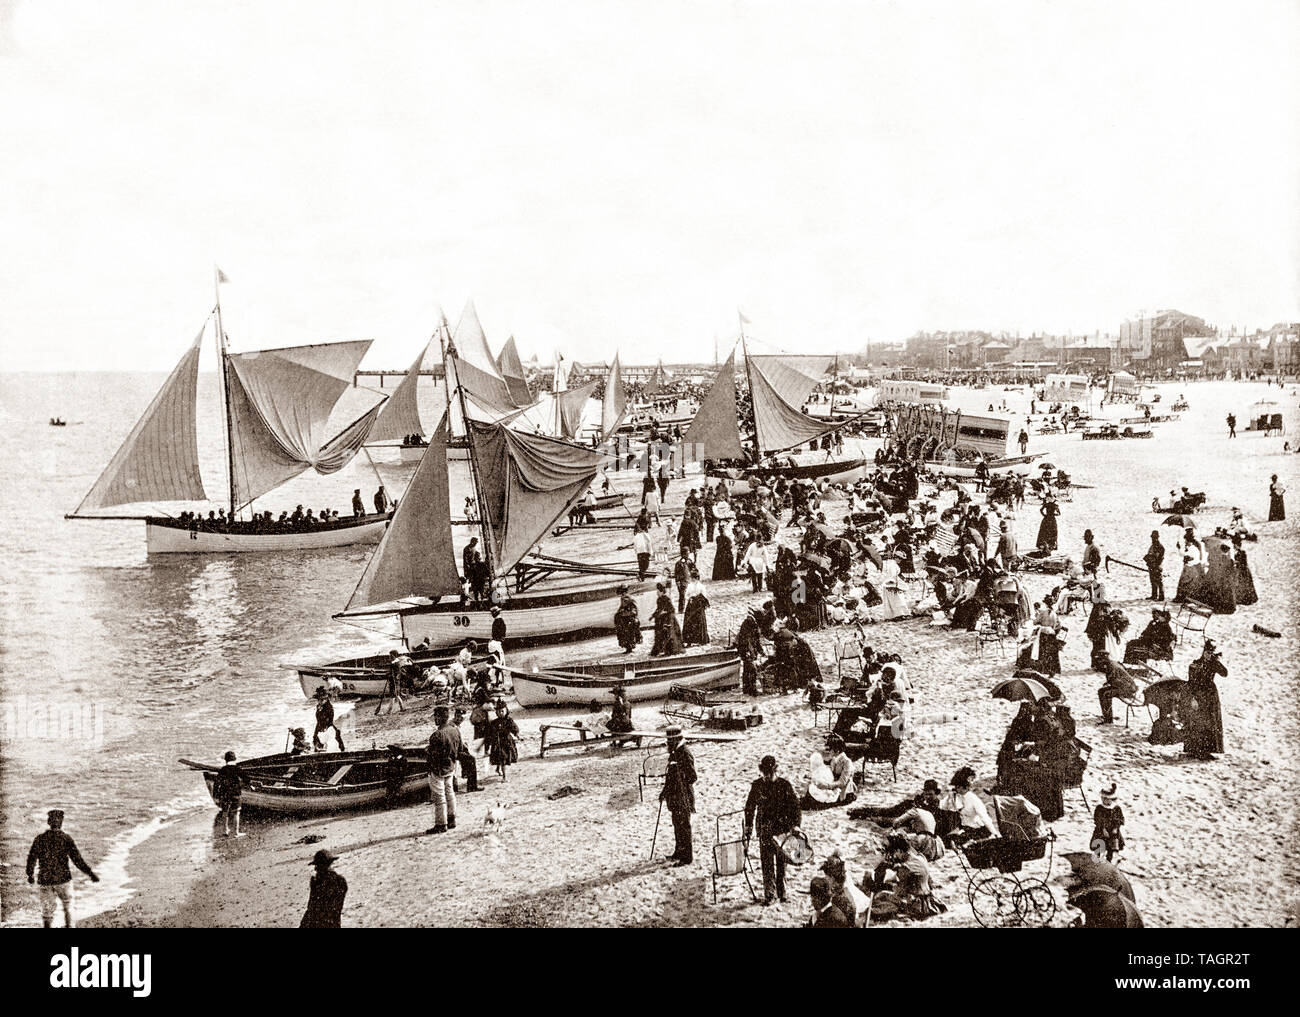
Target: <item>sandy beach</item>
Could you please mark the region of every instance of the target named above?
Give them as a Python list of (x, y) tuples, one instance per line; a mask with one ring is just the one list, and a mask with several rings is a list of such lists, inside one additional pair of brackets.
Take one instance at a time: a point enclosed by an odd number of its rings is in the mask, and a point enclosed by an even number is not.
[[(212, 825), (216, 809), (187, 812), (136, 847), (126, 865), (133, 899), (82, 924), (87, 926), (296, 927), (306, 900), (310, 856), (328, 846), (349, 883), (344, 926), (792, 926), (807, 918), (807, 884), (817, 865), (790, 870), (790, 901), (768, 907), (752, 904), (741, 878), (723, 879), (713, 905), (709, 871), (716, 816), (742, 808), (759, 759), (770, 752), (799, 792), (807, 782), (807, 758), (826, 738), (802, 695), (759, 697), (765, 721), (737, 743), (693, 744), (698, 773), (694, 866), (677, 870), (662, 863), (672, 832), (665, 814), (654, 860), (649, 855), (657, 808), (655, 791), (637, 800), (642, 753), (635, 749), (568, 749), (538, 759), (539, 725), (582, 715), (586, 710), (512, 711), (523, 732), (519, 762), (502, 782), (481, 758), (482, 792), (458, 798), (458, 828), (444, 836), (424, 836), (433, 819), (427, 802), (383, 812), (247, 823), (248, 837), (226, 841)], [(1203, 533), (1227, 523), (1232, 506), (1240, 506), (1259, 541), (1245, 544), (1261, 601), (1208, 623), (1229, 671), (1220, 681), (1227, 752), (1214, 762), (1190, 762), (1177, 746), (1151, 746), (1146, 710), (1102, 727), (1081, 616), (1072, 616), (1059, 680), (1092, 752), (1082, 790), (1066, 792), (1066, 816), (1053, 824), (1058, 852), (1087, 850), (1098, 790), (1114, 781), (1128, 821), (1120, 866), (1131, 878), (1146, 925), (1172, 927), (1282, 926), (1295, 921), (1300, 870), (1295, 790), (1300, 774), (1300, 618), (1294, 577), (1300, 569), (1294, 505), (1286, 523), (1266, 523), (1270, 473), (1294, 489), (1296, 457), (1282, 455), (1283, 437), (1228, 436), (1222, 419), (1266, 395), (1280, 399), (1291, 426), (1296, 413), (1296, 390), (1219, 382), (1162, 387), (1167, 402), (1184, 390), (1192, 406), (1180, 421), (1155, 425), (1155, 439), (1083, 443), (1078, 436), (1034, 436), (1030, 445), (1082, 484), (1062, 506), (1060, 549), (1078, 559), (1085, 527), (1095, 531), (1103, 553), (1138, 561), (1161, 517), (1150, 512), (1151, 499), (1181, 485), (1207, 492), (1208, 506), (1197, 518)], [(944, 785), (960, 766), (973, 766), (981, 789), (993, 784), (997, 751), (1015, 707), (989, 697), (989, 689), (1014, 669), (1014, 647), (978, 649), (973, 634), (935, 625), (928, 614), (867, 627), (872, 647), (901, 654), (917, 697), (914, 715), (953, 714), (957, 720), (917, 725), (915, 738), (905, 743), (895, 783), (887, 766), (868, 765), (859, 802), (889, 805), (932, 777)], [(881, 831), (839, 808), (805, 814), (804, 827), (819, 859), (839, 849), (855, 882), (875, 863)], [(352, 721), (355, 744), (423, 743), (432, 728), (431, 706), (374, 719), (364, 704)], [(719, 643), (766, 597), (740, 581), (708, 584), (710, 632)], [(932, 867), (936, 895), (949, 909), (926, 925), (974, 926), (962, 867), (951, 853)], [(1150, 613), (1145, 576), (1119, 568), (1106, 578), (1110, 595), (1139, 631)], [(591, 643), (516, 654), (511, 662), (600, 656), (614, 649), (613, 637)], [(807, 634), (826, 679), (834, 684), (836, 643), (852, 629), (831, 627)], [(1022, 422), (1029, 395), (993, 389), (957, 394), (971, 407), (1004, 399)], [(1031, 498), (1014, 519), (1020, 547), (1032, 548), (1040, 517)], [(1059, 906), (1053, 925), (1074, 920), (1060, 887), (1070, 866), (1058, 857), (1051, 869)], [(635, 708), (638, 727), (662, 729), (661, 703)], [(1059, 583), (1055, 576), (1023, 573), (1031, 600)], [(1200, 638), (1177, 646), (1177, 674), (1200, 653)], [(672, 482), (667, 504), (678, 507), (697, 477)], [(506, 822), (489, 830), (483, 818), (500, 803)], [(708, 575), (713, 548), (707, 544), (698, 557), (702, 575)], [(1282, 632), (1277, 640), (1251, 632), (1255, 623)], [(782, 527), (782, 541), (797, 543), (799, 528)]]

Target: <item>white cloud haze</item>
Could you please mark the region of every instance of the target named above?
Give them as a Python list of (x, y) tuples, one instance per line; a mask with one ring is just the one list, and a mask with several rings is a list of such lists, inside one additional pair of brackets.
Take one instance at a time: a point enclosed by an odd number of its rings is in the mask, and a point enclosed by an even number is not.
[(1300, 68), (1300, 6), (1289, 0), (1232, 3), (1116, 2), (547, 2), (76, 2), (0, 0), (0, 369), (170, 368), (211, 306), (214, 262), (233, 279), (222, 305), (236, 349), (361, 336), (378, 340), (366, 364), (401, 368), (433, 329), (439, 304), (453, 321), (472, 296), (495, 350), (513, 332), (525, 357), (561, 346), (572, 360), (607, 358), (619, 346), (625, 362), (711, 358), (716, 334), (725, 352), (742, 306), (756, 335), (788, 349), (829, 352), (936, 328), (1078, 331), (1112, 328), (1139, 308), (1178, 307), (1224, 327), (1300, 319)]

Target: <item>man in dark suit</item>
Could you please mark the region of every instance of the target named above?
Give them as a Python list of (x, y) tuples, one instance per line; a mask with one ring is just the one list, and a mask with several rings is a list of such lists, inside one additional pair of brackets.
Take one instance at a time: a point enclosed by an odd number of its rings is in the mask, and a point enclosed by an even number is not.
[(812, 878), (810, 885), (810, 896), (814, 914), (804, 927), (809, 928), (851, 928), (850, 923), (842, 911), (835, 906), (832, 899), (829, 881), (824, 875)]
[(346, 879), (332, 869), (332, 864), (338, 857), (326, 849), (316, 851), (311, 863), (316, 871), (311, 880), (308, 905), (300, 924), (299, 928), (339, 928), (341, 924), (341, 913), (348, 888)]
[(1159, 531), (1151, 531), (1151, 544), (1144, 557), (1149, 573), (1152, 600), (1164, 601), (1165, 597), (1163, 582), (1162, 566), (1165, 555), (1165, 549), (1159, 538)]
[(693, 788), (697, 778), (693, 757), (685, 743), (680, 726), (672, 725), (665, 730), (669, 752), (666, 778), (660, 797), (661, 802), (667, 805), (674, 829), (675, 849), (669, 858), (676, 868), (691, 864), (693, 859), (691, 816), (695, 809), (695, 800)]
[(802, 817), (798, 799), (788, 781), (777, 777), (777, 762), (774, 756), (766, 755), (759, 764), (760, 777), (752, 783), (745, 807), (744, 834), (747, 842), (755, 828), (758, 834), (761, 866), (765, 892), (764, 905), (771, 905), (774, 895), (782, 902), (786, 901), (785, 882), (785, 859), (774, 840), (799, 829)]

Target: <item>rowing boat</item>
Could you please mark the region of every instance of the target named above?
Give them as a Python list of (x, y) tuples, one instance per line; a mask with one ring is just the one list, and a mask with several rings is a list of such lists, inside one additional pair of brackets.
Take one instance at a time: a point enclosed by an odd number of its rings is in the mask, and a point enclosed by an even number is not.
[[(401, 774), (392, 771), (389, 751), (385, 749), (293, 755), (284, 753), (250, 759), (238, 764), (248, 783), (242, 790), (241, 809), (285, 813), (330, 813), (392, 802), (428, 790), (428, 769), (424, 747), (402, 748), (405, 760)], [(201, 772), (208, 791), (212, 795), (219, 766), (181, 759), (182, 764)]]
[[(314, 698), (317, 690), (333, 683), (336, 690), (347, 696), (374, 697), (383, 695), (388, 688), (390, 655), (383, 653), (353, 658), (322, 665), (284, 665), (297, 673), (303, 694), (309, 699)], [(459, 650), (441, 649), (436, 651), (412, 652), (407, 653), (413, 665), (422, 670), (431, 667), (445, 668), (454, 660)], [(486, 655), (480, 654), (473, 657), (472, 666), (488, 659)]]
[(681, 654), (659, 657), (636, 655), (618, 655), (595, 661), (560, 665), (556, 667), (527, 671), (510, 668), (516, 700), (525, 708), (561, 705), (586, 705), (594, 700), (604, 703), (612, 702), (615, 687), (622, 685), (630, 702), (665, 698), (674, 685), (696, 688), (727, 683), (738, 684), (741, 664), (737, 650), (707, 646), (689, 649)]

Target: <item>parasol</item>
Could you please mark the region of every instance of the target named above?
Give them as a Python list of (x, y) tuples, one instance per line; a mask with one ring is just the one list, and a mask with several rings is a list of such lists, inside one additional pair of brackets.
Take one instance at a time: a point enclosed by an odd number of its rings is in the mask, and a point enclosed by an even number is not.
[(864, 548), (865, 555), (877, 568), (883, 570), (883, 560), (877, 549), (872, 544), (867, 544)]
[[(999, 682), (991, 691), (991, 697), (1013, 702), (1025, 700), (1036, 702), (1059, 695), (1059, 690), (1049, 682), (1040, 674), (1041, 681), (1034, 678), (1014, 677)], [(1037, 672), (1022, 672), (1033, 674)]]
[(1175, 526), (1183, 528), (1195, 528), (1195, 521), (1193, 516), (1185, 514), (1173, 514), (1165, 518), (1161, 525)]
[(833, 540), (827, 545), (827, 549), (831, 552), (851, 556), (855, 553), (856, 549), (853, 543), (845, 538), (841, 537)]

